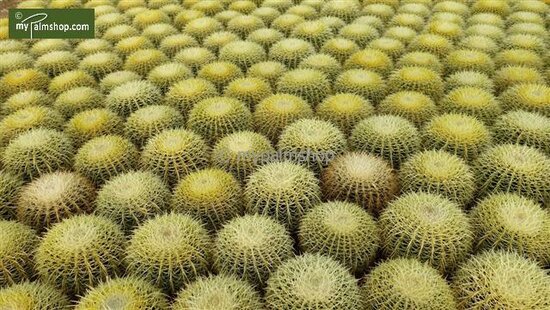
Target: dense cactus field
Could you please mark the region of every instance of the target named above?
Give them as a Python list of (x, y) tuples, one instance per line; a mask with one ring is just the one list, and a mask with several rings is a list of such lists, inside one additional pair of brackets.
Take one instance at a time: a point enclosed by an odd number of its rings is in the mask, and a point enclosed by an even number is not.
[(23, 0), (18, 8), (93, 8), (95, 12), (95, 39), (9, 40), (8, 18), (0, 19), (0, 309), (37, 310), (259, 310), (341, 310), (393, 309), (446, 310), (461, 309), (550, 310), (550, 103), (549, 2), (544, 0)]

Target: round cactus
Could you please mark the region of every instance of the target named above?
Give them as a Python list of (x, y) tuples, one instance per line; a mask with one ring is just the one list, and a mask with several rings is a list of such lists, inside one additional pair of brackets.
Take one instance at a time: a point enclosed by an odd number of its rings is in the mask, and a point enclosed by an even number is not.
[(106, 94), (110, 93), (110, 91), (119, 86), (127, 82), (136, 81), (141, 79), (141, 76), (136, 73), (132, 71), (118, 71), (111, 73), (102, 78), (100, 82), (99, 87), (102, 92)]
[(181, 80), (191, 78), (193, 74), (191, 69), (183, 64), (176, 62), (169, 62), (157, 66), (152, 69), (147, 76), (147, 80), (157, 86), (164, 93), (175, 83)]
[(33, 106), (41, 106), (48, 107), (52, 105), (54, 100), (52, 97), (43, 91), (39, 90), (31, 90), (27, 91), (23, 91), (15, 94), (7, 98), (0, 106), (0, 114), (8, 115), (21, 109)]
[(423, 262), (427, 262), (442, 273), (451, 272), (464, 260), (468, 257), (473, 245), (474, 236), (472, 228), (466, 215), (458, 205), (438, 195), (423, 193), (410, 193), (402, 196), (389, 204), (380, 216), (381, 248), (385, 256), (392, 258), (399, 257), (416, 258)]
[(96, 196), (95, 187), (90, 180), (78, 174), (71, 172), (55, 172), (44, 174), (30, 182), (21, 189), (17, 203), (16, 210), (18, 221), (26, 224), (41, 232), (49, 228), (56, 223), (74, 215), (91, 212)]
[(33, 58), (29, 55), (23, 52), (19, 51), (14, 51), (10, 52), (5, 52), (0, 54), (0, 74), (3, 75), (12, 71), (20, 69), (27, 69), (32, 67), (33, 62)]
[(0, 290), (0, 307), (11, 309), (9, 308), (30, 309), (64, 309), (70, 307), (70, 302), (68, 297), (61, 292), (50, 285), (38, 282), (23, 282), (25, 283), (16, 284)]
[(513, 252), (488, 251), (474, 256), (461, 266), (453, 278), (452, 286), (460, 308), (483, 307), (496, 307), (504, 309), (512, 309), (543, 308), (550, 303), (550, 278), (546, 272), (533, 261), (524, 258)]
[(141, 160), (141, 167), (158, 175), (165, 181), (173, 185), (186, 175), (193, 171), (203, 168), (208, 164), (209, 151), (207, 145), (201, 137), (193, 132), (183, 129), (166, 129), (149, 139), (143, 149)]
[(79, 43), (75, 46), (74, 51), (77, 55), (81, 57), (85, 57), (96, 53), (105, 52), (109, 52), (113, 47), (112, 43), (107, 40), (97, 38), (99, 39), (93, 39), (85, 40)]
[(280, 41), (272, 45), (269, 51), (269, 56), (270, 60), (280, 62), (289, 68), (296, 68), (301, 61), (305, 58), (315, 53), (315, 49), (312, 44), (300, 39), (296, 38), (288, 38)]
[(178, 295), (172, 307), (175, 310), (222, 309), (232, 309), (253, 310), (260, 309), (264, 307), (263, 303), (258, 293), (254, 290), (252, 286), (245, 281), (232, 276), (224, 275), (213, 276), (200, 278), (190, 284), (182, 291)]
[(208, 271), (210, 264), (210, 254), (212, 243), (207, 231), (200, 222), (186, 215), (173, 213), (161, 215), (149, 220), (136, 229), (130, 240), (126, 251), (127, 273), (133, 276), (139, 277), (161, 288), (166, 294), (173, 294), (177, 292), (185, 285), (191, 282), (196, 278), (205, 275)]
[(224, 91), (225, 96), (234, 98), (246, 103), (249, 108), (253, 108), (260, 102), (268, 96), (272, 95), (272, 90), (270, 84), (264, 80), (260, 78), (250, 77), (240, 78), (234, 80), (228, 84)]
[(111, 279), (89, 290), (79, 301), (75, 308), (77, 310), (95, 309), (103, 307), (108, 308), (122, 307), (140, 309), (168, 309), (168, 303), (165, 297), (158, 289), (146, 281), (132, 277)]
[[(205, 48), (209, 49), (212, 53), (217, 54), (222, 47), (232, 42), (237, 41), (240, 39), (238, 35), (232, 32), (228, 31), (218, 31), (211, 34), (203, 40), (202, 44)], [(253, 40), (249, 40), (253, 42), (260, 43)]]
[(54, 226), (46, 232), (36, 252), (35, 260), (38, 274), (43, 281), (51, 284), (67, 293), (68, 295), (83, 294), (90, 286), (94, 286), (110, 277), (122, 274), (121, 262), (125, 240), (123, 233), (115, 223), (105, 218), (92, 215), (81, 215), (69, 218)]
[(515, 86), (511, 87), (500, 95), (499, 99), (502, 105), (505, 110), (514, 110), (519, 109), (531, 112), (537, 112), (550, 118), (550, 87), (549, 87), (542, 83), (523, 83)]
[(267, 137), (272, 141), (278, 141), (279, 135), (287, 125), (299, 119), (313, 117), (313, 112), (309, 104), (303, 99), (297, 96), (288, 94), (275, 94), (266, 98), (257, 105), (253, 115), (253, 122), (256, 129)]
[(206, 140), (211, 143), (215, 143), (221, 138), (233, 132), (249, 129), (251, 125), (252, 115), (247, 106), (241, 101), (237, 99), (225, 97), (212, 97), (199, 102), (191, 109), (187, 123), (188, 128), (201, 135)]
[(239, 180), (244, 182), (248, 176), (258, 168), (263, 163), (259, 160), (264, 156), (267, 156), (275, 152), (270, 140), (266, 137), (256, 132), (248, 131), (240, 131), (228, 135), (218, 141), (214, 147), (212, 153), (212, 164), (233, 174)]
[(474, 71), (462, 71), (449, 75), (446, 79), (446, 90), (452, 90), (461, 87), (475, 87), (483, 89), (490, 92), (494, 92), (494, 84), (492, 80), (485, 74), (480, 72)]
[(201, 220), (212, 231), (219, 229), (229, 220), (244, 213), (243, 191), (238, 181), (229, 173), (219, 169), (209, 168), (191, 173), (183, 178), (175, 187), (171, 199), (171, 209), (177, 212), (188, 214)]
[(457, 305), (451, 289), (442, 276), (433, 268), (414, 259), (400, 258), (385, 261), (376, 267), (365, 277), (365, 281), (362, 287), (362, 293), (365, 299), (366, 309), (375, 309), (388, 310), (397, 308), (410, 310), (423, 309), (456, 309)]
[(322, 119), (330, 122), (337, 126), (345, 135), (349, 135), (352, 130), (359, 121), (374, 114), (374, 108), (370, 102), (358, 95), (349, 93), (339, 93), (325, 98), (316, 108), (316, 116)]
[(491, 125), (497, 117), (503, 112), (499, 102), (497, 100), (489, 91), (475, 87), (460, 87), (452, 90), (441, 100), (439, 105), (442, 111), (446, 113), (462, 113), (476, 117)]
[(285, 225), (291, 230), (296, 230), (300, 219), (306, 212), (320, 201), (320, 192), (319, 183), (313, 172), (302, 166), (286, 161), (282, 162), (277, 162), (269, 163), (259, 168), (249, 177), (245, 188), (245, 195), (246, 211), (250, 213), (257, 213), (272, 217)]
[(303, 165), (318, 173), (329, 164), (330, 160), (344, 152), (348, 148), (344, 134), (334, 125), (329, 122), (315, 119), (302, 119), (294, 122), (285, 128), (281, 134), (278, 142), (277, 147), (283, 156), (288, 155), (292, 157), (290, 160)]
[(419, 152), (410, 157), (407, 161), (402, 164), (400, 171), (400, 179), (402, 187), (402, 192), (421, 192), (437, 194), (441, 195), (453, 201), (462, 205), (467, 205), (474, 197), (476, 183), (472, 169), (468, 166), (464, 160), (457, 156), (441, 150), (430, 150)]
[(330, 80), (334, 79), (336, 75), (338, 75), (341, 69), (341, 65), (338, 60), (331, 56), (326, 54), (314, 54), (309, 56), (304, 59), (300, 63), (298, 67), (304, 69), (314, 69), (324, 73)]
[(267, 58), (265, 51), (262, 46), (256, 43), (248, 41), (233, 41), (220, 48), (219, 53), (219, 61), (225, 61), (230, 62), (236, 64), (240, 67), (245, 71), (249, 67), (258, 62), (263, 61)]
[(532, 199), (538, 202), (546, 201), (550, 195), (550, 189), (547, 176), (550, 172), (550, 158), (540, 151), (534, 148), (525, 145), (505, 144), (490, 147), (479, 156), (474, 165), (476, 177), (480, 182), (478, 192), (482, 195), (500, 192), (516, 193)]
[(205, 99), (218, 96), (219, 94), (214, 83), (207, 80), (199, 78), (190, 78), (192, 79), (187, 79), (177, 82), (171, 86), (165, 96), (166, 104), (177, 109), (183, 114), (184, 118), (187, 118), (189, 112), (195, 104)]
[(438, 100), (442, 95), (444, 90), (443, 88), (444, 84), (439, 74), (432, 70), (422, 67), (404, 67), (393, 72), (388, 79), (388, 92), (407, 91), (417, 91), (425, 94), (434, 100)]
[(354, 127), (349, 138), (349, 143), (352, 150), (366, 152), (377, 155), (387, 160), (393, 168), (397, 168), (410, 156), (415, 153), (420, 149), (421, 140), (417, 129), (411, 122), (399, 116), (387, 115), (382, 115), (378, 116), (372, 116), (361, 121)]
[(376, 214), (385, 208), (386, 204), (394, 198), (399, 193), (399, 186), (396, 173), (391, 168), (387, 162), (380, 158), (364, 153), (353, 152), (344, 154), (335, 158), (323, 172), (321, 176), (323, 194), (327, 199), (334, 200), (344, 200), (357, 203), (366, 209)]
[(0, 145), (5, 146), (12, 140), (22, 133), (26, 132), (33, 129), (38, 128), (61, 129), (64, 120), (61, 114), (52, 108), (40, 106), (29, 106), (29, 107), (21, 109), (9, 115), (0, 121)]
[(431, 98), (420, 92), (406, 91), (401, 91), (389, 95), (382, 100), (378, 106), (379, 113), (394, 115), (403, 117), (403, 118), (407, 119), (417, 126), (420, 126), (437, 114), (438, 109), (434, 102)]
[(400, 57), (398, 61), (396, 66), (400, 68), (403, 67), (408, 67), (413, 66), (424, 67), (439, 73), (442, 73), (444, 67), (437, 56), (433, 54), (425, 52), (410, 52)]
[(218, 91), (222, 92), (225, 87), (232, 81), (235, 79), (243, 77), (244, 75), (240, 68), (235, 64), (230, 62), (222, 61), (218, 61), (216, 62), (212, 62), (205, 65), (197, 72), (197, 77), (202, 78), (211, 82), (216, 85)]
[(359, 288), (355, 279), (345, 267), (328, 257), (317, 254), (306, 254), (289, 260), (281, 265), (268, 280), (265, 297), (267, 308), (271, 310), (280, 309), (298, 310), (313, 309), (344, 309), (357, 310), (363, 307)]
[(148, 139), (166, 129), (173, 129), (183, 127), (184, 123), (184, 119), (180, 112), (175, 107), (160, 105), (153, 105), (141, 108), (133, 113), (128, 117), (124, 126), (125, 135), (137, 145), (141, 146), (145, 145)]
[(53, 51), (45, 54), (37, 58), (35, 62), (34, 67), (42, 71), (50, 76), (55, 76), (59, 74), (70, 70), (75, 67), (79, 65), (79, 59), (74, 53), (67, 51)]
[(515, 251), (524, 256), (536, 260), (546, 266), (550, 260), (549, 250), (550, 246), (549, 238), (550, 234), (549, 222), (550, 218), (549, 214), (541, 208), (541, 206), (532, 200), (515, 194), (505, 194), (504, 193), (491, 195), (482, 200), (472, 209), (471, 214), (472, 224), (476, 233), (476, 247), (478, 250), (495, 249), (499, 249), (511, 251)]
[(264, 216), (256, 215), (245, 215), (245, 216), (234, 219), (226, 224), (217, 234), (214, 246), (214, 269), (221, 274), (225, 274), (234, 275), (246, 280), (258, 288), (263, 288), (270, 275), (286, 260), (293, 257), (293, 241), (285, 227), (273, 219)]
[[(154, 44), (150, 40), (143, 36), (134, 36), (122, 39), (116, 43), (114, 48), (116, 52), (123, 56), (127, 57), (135, 52), (142, 50), (146, 50), (154, 48)], [(126, 70), (128, 71), (135, 72), (132, 70)]]
[(329, 81), (325, 74), (317, 70), (311, 69), (296, 69), (285, 73), (280, 77), (277, 83), (277, 92), (292, 94), (300, 97), (309, 102), (311, 106), (315, 106), (331, 93), (331, 86)]
[(2, 160), (4, 164), (4, 168), (9, 172), (23, 175), (31, 179), (45, 173), (53, 172), (60, 169), (69, 169), (72, 165), (72, 158), (74, 153), (74, 149), (70, 139), (65, 133), (50, 129), (37, 128), (21, 134), (11, 141), (4, 150)]
[(137, 148), (127, 139), (120, 136), (111, 135), (109, 136), (102, 136), (94, 138), (85, 143), (78, 151), (74, 158), (74, 169), (97, 184), (102, 184), (111, 178), (119, 174), (136, 168), (137, 166), (139, 155)]
[(96, 89), (89, 87), (76, 87), (60, 94), (53, 103), (53, 107), (57, 109), (66, 118), (71, 118), (76, 114), (83, 111), (98, 108), (102, 108), (105, 100), (104, 95)]
[(19, 193), (25, 181), (19, 176), (9, 172), (5, 171), (0, 171), (0, 218), (5, 219), (14, 219), (16, 214), (16, 202), (19, 197)]
[(323, 203), (315, 207), (304, 216), (300, 224), (298, 236), (300, 248), (305, 252), (318, 253), (332, 257), (346, 267), (353, 273), (360, 273), (367, 269), (374, 260), (379, 246), (378, 227), (373, 217), (358, 205), (346, 202), (335, 201)]
[(95, 88), (97, 85), (95, 78), (90, 74), (83, 70), (78, 69), (78, 70), (67, 71), (59, 75), (52, 79), (49, 85), (48, 90), (50, 94), (57, 96), (61, 94), (66, 91), (79, 87), (88, 87)]
[(150, 82), (144, 81), (131, 81), (120, 85), (113, 89), (108, 95), (105, 100), (105, 106), (109, 109), (115, 112), (122, 117), (126, 117), (140, 108), (146, 106), (156, 104), (161, 100), (162, 96), (160, 89)]
[(136, 227), (148, 219), (169, 210), (169, 203), (170, 191), (160, 178), (150, 172), (142, 171), (130, 171), (132, 172), (123, 173), (106, 182), (98, 192), (97, 199), (95, 203), (95, 214), (108, 218), (114, 221), (126, 232), (130, 232)]
[(42, 91), (46, 90), (50, 81), (49, 77), (44, 73), (35, 69), (19, 69), (7, 73), (0, 78), (0, 98), (6, 98), (15, 94), (23, 91), (34, 90)]
[(122, 59), (116, 54), (111, 52), (98, 52), (91, 55), (85, 57), (80, 63), (79, 68), (86, 71), (96, 77), (100, 79), (108, 74), (122, 69), (123, 63)]
[(425, 147), (432, 149), (441, 149), (460, 156), (467, 160), (473, 160), (485, 149), (491, 145), (492, 139), (489, 129), (481, 121), (474, 117), (463, 114), (451, 113), (436, 116), (423, 126), (422, 132), (423, 140)]
[(512, 111), (499, 117), (495, 122), (493, 129), (495, 139), (497, 142), (502, 144), (511, 143), (521, 144), (537, 148), (550, 155), (550, 118), (535, 112), (529, 112), (521, 110), (516, 111)]
[(334, 83), (334, 91), (342, 93), (351, 93), (356, 94), (376, 104), (386, 95), (386, 85), (382, 76), (374, 72), (362, 69), (351, 69), (341, 73), (336, 79)]
[[(2, 243), (0, 247), (0, 251), (1, 255), (0, 262), (1, 269), (0, 274), (0, 287), (14, 285), (30, 279), (34, 276), (34, 268), (33, 255), (39, 242), (39, 239), (35, 231), (26, 225), (13, 221), (0, 220), (0, 235), (2, 239)], [(0, 290), (0, 307), (2, 304), (3, 291)]]
[(104, 135), (117, 135), (122, 134), (123, 128), (123, 120), (118, 115), (111, 111), (106, 109), (91, 109), (79, 113), (73, 116), (66, 124), (63, 132), (68, 135), (72, 141), (75, 147), (80, 147), (86, 142), (94, 138)]
[(158, 50), (152, 49), (142, 49), (134, 52), (127, 56), (124, 65), (124, 70), (133, 71), (145, 77), (152, 69), (161, 64), (168, 62), (168, 58), (165, 54)]

